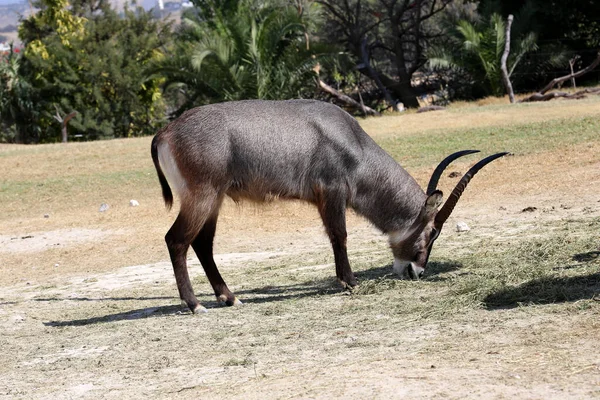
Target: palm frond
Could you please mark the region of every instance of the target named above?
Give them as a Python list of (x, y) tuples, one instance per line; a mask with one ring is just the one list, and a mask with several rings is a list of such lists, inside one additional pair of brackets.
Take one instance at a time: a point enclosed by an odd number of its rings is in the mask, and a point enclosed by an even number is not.
[(492, 32), (494, 33), (495, 53), (496, 57), (499, 61), (504, 51), (505, 45), (506, 31), (505, 33), (506, 26), (504, 21), (501, 15), (494, 13), (491, 17), (491, 22)]
[(458, 23), (457, 31), (462, 35), (462, 39), (463, 47), (468, 51), (473, 52), (477, 51), (480, 47), (481, 42), (482, 34), (476, 30), (475, 26), (468, 21), (462, 20)]

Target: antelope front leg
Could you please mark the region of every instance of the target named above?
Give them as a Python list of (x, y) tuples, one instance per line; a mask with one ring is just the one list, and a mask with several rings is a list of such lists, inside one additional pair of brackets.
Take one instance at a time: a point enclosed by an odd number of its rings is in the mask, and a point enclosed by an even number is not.
[(347, 248), (346, 246), (347, 236), (345, 216), (345, 195), (329, 191), (326, 196), (324, 191), (320, 191), (317, 203), (318, 208), (333, 249), (336, 268), (336, 275), (340, 283), (344, 289), (351, 289), (357, 286), (357, 281), (351, 269), (347, 255)]
[(351, 269), (347, 255), (346, 240), (346, 234), (344, 230), (344, 234), (338, 234), (330, 236), (330, 240), (332, 244), (336, 268), (336, 275), (342, 287), (346, 289), (350, 290), (357, 286), (357, 281)]

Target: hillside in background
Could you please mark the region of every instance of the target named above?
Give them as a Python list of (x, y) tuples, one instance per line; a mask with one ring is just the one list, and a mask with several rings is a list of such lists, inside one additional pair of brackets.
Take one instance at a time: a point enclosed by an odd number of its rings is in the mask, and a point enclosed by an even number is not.
[(19, 22), (20, 16), (26, 16), (31, 12), (27, 3), (15, 3), (16, 0), (0, 0), (0, 43), (5, 42), (18, 41), (17, 30)]
[(26, 2), (18, 0), (0, 0), (0, 6), (11, 5), (15, 5), (26, 4)]
[[(7, 43), (14, 42), (18, 45), (19, 43), (17, 30), (19, 23), (21, 17), (25, 17), (31, 14), (35, 9), (31, 7), (29, 2), (18, 0), (0, 0), (0, 43)], [(182, 0), (164, 0), (164, 9), (162, 13), (164, 18), (179, 18)], [(158, 0), (140, 0), (136, 3), (147, 10), (157, 7)], [(124, 0), (108, 0), (112, 7), (117, 10), (122, 10), (128, 2), (130, 5), (132, 1)]]

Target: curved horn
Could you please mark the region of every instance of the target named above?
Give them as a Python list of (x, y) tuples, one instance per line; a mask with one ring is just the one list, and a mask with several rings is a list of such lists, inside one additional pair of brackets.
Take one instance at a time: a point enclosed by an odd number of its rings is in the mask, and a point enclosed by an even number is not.
[(432, 175), (428, 184), (426, 193), (429, 197), (437, 188), (437, 185), (442, 174), (445, 169), (450, 163), (456, 159), (466, 155), (476, 153), (480, 150), (463, 150), (452, 154), (447, 157), (437, 166)]
[(479, 170), (492, 161), (508, 154), (508, 152), (502, 152), (486, 157), (470, 168), (467, 172), (461, 179), (456, 186), (441, 209), (440, 209), (435, 218), (435, 222), (436, 226), (441, 227), (450, 215), (466, 187), (472, 178)]

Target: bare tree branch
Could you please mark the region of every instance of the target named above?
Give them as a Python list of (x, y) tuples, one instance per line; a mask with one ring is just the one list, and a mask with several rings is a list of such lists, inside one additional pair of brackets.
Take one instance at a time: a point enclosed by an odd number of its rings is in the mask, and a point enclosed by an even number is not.
[(508, 16), (505, 35), (505, 46), (503, 54), (501, 58), (501, 66), (502, 78), (511, 103), (515, 102), (514, 92), (509, 76), (507, 68), (507, 60), (510, 53), (510, 45), (511, 29), (512, 23), (514, 18), (512, 14)]
[(589, 66), (575, 73), (570, 74), (562, 77), (556, 78), (553, 80), (541, 90), (540, 89), (539, 93), (543, 94), (552, 89), (556, 85), (572, 78), (577, 78), (591, 71), (595, 68), (600, 64), (600, 52), (598, 52), (597, 57)]
[(320, 79), (318, 79), (318, 84), (320, 89), (334, 96), (346, 104), (357, 109), (363, 110), (366, 115), (373, 115), (378, 116), (381, 114), (376, 111), (356, 101), (350, 97), (336, 90), (324, 82)]
[(556, 98), (571, 98), (569, 99), (581, 98), (587, 93), (597, 93), (596, 89), (590, 92), (584, 91), (577, 92), (573, 94), (569, 94), (564, 92), (546, 93), (556, 85), (570, 79), (579, 77), (595, 69), (600, 63), (600, 52), (598, 52), (596, 59), (587, 67), (577, 72), (561, 77), (554, 79), (541, 90), (538, 92), (524, 99), (520, 100), (520, 102), (547, 101)]

